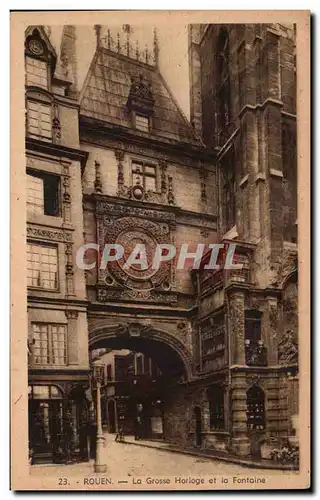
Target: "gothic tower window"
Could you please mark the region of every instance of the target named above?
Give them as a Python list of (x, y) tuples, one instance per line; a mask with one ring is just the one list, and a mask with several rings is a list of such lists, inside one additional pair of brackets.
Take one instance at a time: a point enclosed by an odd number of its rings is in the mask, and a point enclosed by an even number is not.
[(245, 312), (245, 350), (246, 364), (249, 366), (267, 366), (267, 350), (261, 337), (261, 312), (257, 310), (250, 310)]
[(225, 134), (226, 130), (225, 130), (229, 123), (231, 118), (230, 80), (229, 59), (229, 38), (226, 30), (222, 30), (219, 36), (217, 50), (217, 90), (216, 94), (217, 104), (217, 131), (220, 137)]
[(232, 149), (231, 151), (225, 154), (221, 161), (221, 185), (222, 217), (223, 225), (225, 232), (231, 229), (236, 223), (236, 213), (235, 190), (235, 169), (234, 150)]
[(261, 388), (257, 386), (252, 386), (247, 392), (247, 424), (249, 430), (263, 430), (265, 427), (265, 396), (264, 392)]

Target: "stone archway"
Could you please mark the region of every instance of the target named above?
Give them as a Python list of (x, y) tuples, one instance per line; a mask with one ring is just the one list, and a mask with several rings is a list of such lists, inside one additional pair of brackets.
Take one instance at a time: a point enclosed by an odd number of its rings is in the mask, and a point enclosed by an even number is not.
[(89, 331), (89, 349), (109, 348), (120, 349), (128, 349), (133, 351), (145, 353), (156, 360), (160, 368), (169, 376), (179, 377), (181, 381), (189, 381), (193, 375), (193, 370), (192, 355), (182, 342), (170, 333), (156, 329), (149, 325), (138, 322), (124, 323), (99, 327)]
[[(181, 434), (186, 439), (188, 424), (188, 410), (189, 400), (186, 396), (188, 383), (193, 379), (193, 371), (192, 356), (185, 344), (171, 333), (154, 328), (150, 324), (135, 321), (118, 324), (108, 325), (102, 325), (89, 331), (89, 350), (105, 349), (113, 351), (128, 351), (136, 355), (141, 353), (151, 360), (159, 370), (159, 375), (144, 378), (140, 377), (136, 365), (134, 373), (130, 372), (123, 385), (123, 393), (117, 393), (117, 387), (120, 391), (121, 384), (115, 383), (114, 396), (117, 401), (118, 419), (122, 419), (126, 434), (133, 434), (148, 438), (152, 433), (152, 422), (154, 427), (155, 417), (160, 416), (154, 411), (155, 403), (161, 402), (163, 412), (161, 416), (162, 438), (168, 441), (177, 442), (181, 440)], [(139, 421), (138, 409), (138, 403), (142, 403), (143, 411)], [(137, 434), (137, 423), (141, 420), (142, 432)], [(123, 363), (118, 361), (119, 371)], [(115, 358), (122, 355), (117, 352)], [(101, 356), (108, 356), (108, 352)], [(132, 355), (127, 353), (123, 356)]]

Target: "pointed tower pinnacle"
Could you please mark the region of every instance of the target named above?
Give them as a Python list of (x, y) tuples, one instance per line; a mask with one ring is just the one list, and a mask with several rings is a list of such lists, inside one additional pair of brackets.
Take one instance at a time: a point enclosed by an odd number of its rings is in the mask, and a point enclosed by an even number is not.
[(159, 66), (159, 49), (158, 38), (157, 29), (155, 26), (154, 31), (154, 62), (156, 67), (158, 68)]
[(99, 49), (101, 45), (101, 25), (95, 25), (94, 28), (96, 36), (96, 49)]

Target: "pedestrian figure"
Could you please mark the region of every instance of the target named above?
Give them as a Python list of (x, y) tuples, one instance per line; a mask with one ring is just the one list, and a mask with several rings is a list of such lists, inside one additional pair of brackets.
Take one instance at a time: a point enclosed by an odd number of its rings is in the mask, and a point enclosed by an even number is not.
[(136, 417), (135, 428), (135, 440), (140, 440), (142, 436), (142, 421), (140, 416), (138, 416)]
[(115, 441), (118, 442), (124, 442), (124, 434), (122, 426), (121, 425), (116, 435)]

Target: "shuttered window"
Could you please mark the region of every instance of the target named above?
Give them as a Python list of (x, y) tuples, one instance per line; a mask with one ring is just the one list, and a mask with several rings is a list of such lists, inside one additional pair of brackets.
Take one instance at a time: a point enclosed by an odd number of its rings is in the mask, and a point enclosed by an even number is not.
[(44, 140), (51, 141), (52, 139), (52, 127), (51, 106), (43, 103), (32, 101), (28, 101), (28, 114), (27, 118), (28, 128), (28, 135), (32, 137), (39, 138)]
[(38, 59), (30, 58), (32, 57), (26, 57), (26, 67), (25, 65), (26, 72), (26, 85), (31, 86), (35, 86), (47, 89), (48, 87), (48, 67), (46, 62)]

